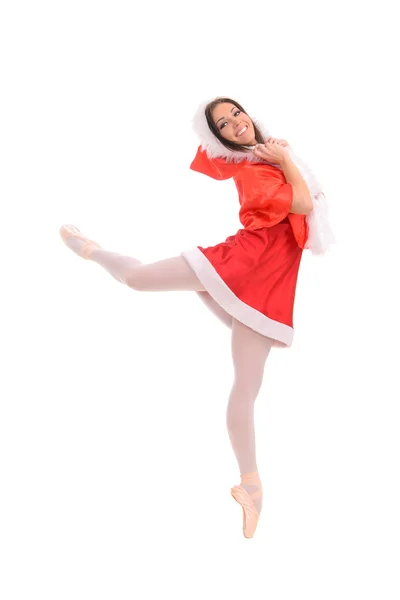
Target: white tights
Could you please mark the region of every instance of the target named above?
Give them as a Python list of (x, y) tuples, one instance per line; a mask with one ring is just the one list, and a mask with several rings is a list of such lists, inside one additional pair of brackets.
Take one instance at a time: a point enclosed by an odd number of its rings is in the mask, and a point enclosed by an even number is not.
[[(241, 474), (257, 471), (254, 417), (254, 404), (262, 384), (265, 364), (271, 348), (273, 340), (262, 335), (230, 316), (206, 293), (202, 298), (222, 321), (232, 328), (231, 347), (234, 369), (234, 380), (227, 407), (226, 420), (230, 440)], [(146, 291), (175, 291), (180, 290), (195, 291), (202, 295), (206, 292), (195, 273), (183, 257), (179, 256), (144, 265), (139, 260), (101, 249), (94, 249), (90, 259), (105, 269), (118, 281), (127, 285), (135, 290)], [(67, 245), (76, 252), (79, 248), (80, 239), (70, 238)], [(254, 486), (244, 486), (249, 491), (256, 490)], [(262, 497), (256, 503), (261, 511)]]

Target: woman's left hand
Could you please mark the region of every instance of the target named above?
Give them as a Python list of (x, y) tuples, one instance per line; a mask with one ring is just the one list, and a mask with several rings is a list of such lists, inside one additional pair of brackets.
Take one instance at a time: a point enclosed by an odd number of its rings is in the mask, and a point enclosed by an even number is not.
[(274, 143), (282, 147), (285, 147), (289, 145), (287, 141), (283, 139), (279, 139), (271, 137), (266, 140), (267, 141), (270, 143)]

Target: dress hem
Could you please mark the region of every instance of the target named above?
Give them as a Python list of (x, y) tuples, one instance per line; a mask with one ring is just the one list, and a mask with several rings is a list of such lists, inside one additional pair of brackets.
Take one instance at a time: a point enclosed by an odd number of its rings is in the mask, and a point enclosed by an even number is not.
[(181, 256), (185, 259), (194, 271), (202, 284), (211, 297), (229, 314), (234, 318), (261, 334), (274, 340), (273, 346), (278, 347), (289, 347), (292, 345), (294, 329), (293, 328), (278, 321), (271, 319), (256, 309), (247, 304), (238, 298), (226, 284), (210, 262), (199, 248), (196, 247), (191, 249), (181, 252)]

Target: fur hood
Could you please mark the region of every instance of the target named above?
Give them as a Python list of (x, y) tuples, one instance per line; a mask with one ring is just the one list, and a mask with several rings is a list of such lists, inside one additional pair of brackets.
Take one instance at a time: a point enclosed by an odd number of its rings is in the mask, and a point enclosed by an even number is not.
[[(210, 101), (201, 104), (193, 120), (193, 128), (199, 138), (203, 150), (205, 150), (209, 158), (225, 158), (229, 162), (241, 162), (244, 160), (251, 162), (267, 162), (254, 155), (250, 152), (247, 154), (241, 151), (234, 151), (227, 148), (221, 144), (219, 140), (215, 137), (209, 128), (207, 122), (205, 115), (205, 108)], [(251, 119), (258, 127), (266, 140), (272, 136), (259, 121)], [(278, 167), (279, 165), (272, 163), (268, 163)], [(254, 148), (251, 145), (249, 149)]]
[[(329, 209), (322, 187), (308, 166), (295, 155), (291, 147), (287, 145), (286, 150), (300, 172), (308, 187), (313, 201), (314, 207), (313, 211), (306, 216), (309, 232), (306, 248), (311, 250), (312, 254), (323, 254), (335, 240), (330, 226), (328, 213)], [(212, 99), (200, 104), (192, 122), (194, 131), (198, 136), (202, 150), (204, 150), (209, 158), (223, 158), (228, 162), (237, 163), (242, 161), (268, 163), (281, 170), (280, 165), (268, 162), (255, 156), (251, 152), (247, 153), (240, 151), (232, 151), (221, 144), (209, 129), (205, 115), (205, 108)], [(248, 115), (260, 130), (266, 140), (272, 136), (262, 123)]]

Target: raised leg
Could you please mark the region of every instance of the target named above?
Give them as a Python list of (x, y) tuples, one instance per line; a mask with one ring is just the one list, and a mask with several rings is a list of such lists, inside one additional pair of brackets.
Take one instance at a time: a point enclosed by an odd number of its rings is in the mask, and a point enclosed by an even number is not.
[(148, 264), (144, 264), (139, 260), (135, 258), (108, 251), (102, 248), (95, 242), (87, 239), (76, 227), (69, 225), (61, 226), (60, 234), (67, 246), (77, 254), (98, 264), (103, 268), (116, 280), (136, 290), (145, 291), (205, 291), (205, 289), (192, 269), (182, 256), (177, 256)]
[(220, 321), (229, 328), (232, 329), (232, 320), (233, 320), (232, 316), (219, 305), (209, 293), (204, 291), (205, 292), (198, 292), (198, 296), (211, 312), (216, 316), (217, 316)]
[(140, 291), (204, 291), (205, 289), (197, 277), (195, 273), (183, 257), (178, 256), (147, 264), (141, 263), (138, 259), (113, 253), (102, 249), (94, 249), (91, 255), (91, 259), (107, 270), (114, 278), (135, 290)]
[[(226, 419), (229, 437), (237, 460), (241, 475), (257, 472), (254, 415), (254, 404), (262, 384), (265, 364), (273, 343), (273, 340), (258, 333), (237, 320), (233, 318), (232, 327), (232, 339), (231, 344), (234, 369), (234, 381), (227, 408)], [(256, 486), (247, 484), (242, 485), (249, 492), (258, 491)], [(260, 513), (262, 505), (262, 496), (254, 502)]]
[(141, 291), (205, 291), (205, 289), (195, 273), (184, 258), (181, 256), (177, 256), (148, 264), (144, 264), (130, 268), (126, 276), (126, 284), (133, 289)]

